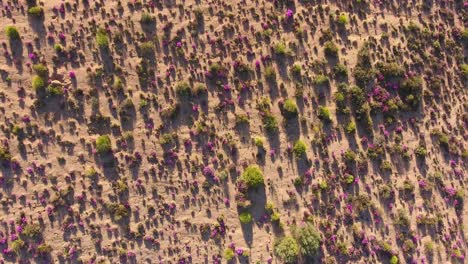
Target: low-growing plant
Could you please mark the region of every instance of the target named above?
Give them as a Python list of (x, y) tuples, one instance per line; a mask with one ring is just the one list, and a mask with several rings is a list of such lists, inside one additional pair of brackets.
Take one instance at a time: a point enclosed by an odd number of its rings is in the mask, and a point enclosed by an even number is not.
[(176, 85), (176, 92), (179, 97), (184, 97), (186, 98), (191, 96), (192, 94), (191, 88), (189, 84), (186, 82), (181, 82)]
[(228, 262), (234, 259), (235, 255), (235, 254), (234, 250), (230, 248), (226, 248), (224, 252), (224, 257)]
[(345, 130), (346, 132), (346, 133), (350, 134), (354, 134), (356, 131), (356, 123), (354, 121), (350, 121), (346, 126)]
[(41, 77), (42, 78), (47, 78), (49, 72), (47, 67), (43, 64), (42, 63), (38, 63), (38, 64), (33, 65), (33, 69), (37, 75)]
[(35, 17), (42, 17), (43, 15), (43, 8), (39, 6), (33, 6), (28, 9), (28, 14)]
[(252, 222), (252, 217), (251, 213), (247, 212), (243, 212), (239, 214), (239, 218), (241, 223), (244, 224), (248, 224)]
[(267, 66), (266, 68), (265, 66), (264, 72), (265, 78), (268, 80), (274, 80), (276, 77), (276, 72), (274, 68), (272, 67), (274, 66)]
[(266, 113), (263, 118), (263, 123), (266, 130), (271, 133), (276, 132), (278, 129), (278, 124), (276, 118), (273, 114), (269, 113)]
[(338, 52), (339, 50), (335, 43), (331, 41), (327, 41), (324, 45), (324, 52), (326, 56), (335, 57), (339, 56), (338, 55)]
[(49, 244), (44, 243), (40, 244), (37, 248), (37, 251), (39, 255), (46, 255), (51, 253), (53, 249)]
[(277, 255), (284, 263), (291, 264), (296, 263), (299, 257), (300, 252), (300, 248), (298, 243), (294, 238), (290, 236), (288, 236), (281, 238), (275, 242), (274, 251), (275, 255)]
[(39, 237), (42, 233), (42, 232), (41, 228), (39, 224), (26, 224), (28, 225), (24, 226), (22, 233), (25, 236), (31, 238), (35, 238)]
[(285, 44), (281, 42), (274, 44), (274, 51), (276, 55), (284, 56), (285, 55), (288, 53), (288, 50)]
[(254, 189), (264, 185), (264, 181), (263, 174), (260, 168), (256, 165), (249, 165), (244, 171), (241, 176), (241, 180), (246, 184), (248, 188), (252, 188)]
[(100, 28), (97, 30), (96, 37), (96, 41), (99, 48), (107, 48), (109, 45), (109, 41), (107, 33), (105, 30), (105, 29)]
[(318, 116), (321, 120), (329, 122), (330, 120), (331, 122), (331, 116), (330, 111), (327, 107), (323, 106), (319, 106), (318, 112)]
[(301, 256), (306, 257), (311, 257), (315, 255), (318, 251), (320, 247), (321, 239), (320, 235), (316, 229), (310, 224), (305, 224), (304, 226), (296, 227), (293, 232), (294, 237), (296, 240), (299, 246)]
[(0, 146), (0, 162), (7, 162), (11, 161), (12, 157), (12, 156), (10, 152), (7, 148), (3, 147)]
[(37, 75), (34, 75), (32, 79), (32, 87), (34, 91), (40, 91), (44, 90), (46, 86), (45, 87), (45, 82), (41, 76)]
[(344, 26), (348, 24), (348, 18), (346, 14), (340, 14), (338, 17), (337, 21), (339, 25)]
[(98, 153), (102, 154), (110, 152), (112, 150), (112, 146), (110, 138), (108, 135), (101, 135), (103, 136), (99, 136), (96, 140), (96, 149), (98, 152)]
[(293, 99), (286, 99), (282, 107), (283, 113), (286, 118), (293, 118), (297, 116), (298, 114), (298, 109), (297, 105)]
[(5, 29), (6, 34), (9, 39), (12, 40), (16, 40), (20, 39), (20, 35), (16, 27), (12, 26), (7, 26)]
[(306, 144), (301, 140), (297, 140), (294, 145), (293, 148), (293, 152), (296, 157), (301, 157), (305, 156), (307, 147), (306, 148)]
[(11, 248), (18, 256), (22, 248), (24, 248), (26, 244), (24, 241), (18, 238), (17, 239), (11, 242)]
[(145, 12), (141, 14), (140, 22), (143, 24), (150, 24), (154, 22), (155, 20), (155, 18), (150, 14), (146, 12)]

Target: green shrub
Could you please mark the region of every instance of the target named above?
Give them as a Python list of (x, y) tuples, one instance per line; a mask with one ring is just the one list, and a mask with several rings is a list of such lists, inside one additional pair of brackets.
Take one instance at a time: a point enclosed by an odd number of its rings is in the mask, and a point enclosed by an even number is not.
[(331, 41), (327, 41), (324, 45), (324, 52), (326, 56), (335, 57), (339, 56), (338, 55), (338, 52), (339, 50), (335, 43)]
[(36, 73), (38, 75), (43, 78), (47, 78), (48, 74), (48, 68), (43, 64), (40, 63), (33, 65), (33, 69)]
[(390, 259), (390, 264), (398, 264), (399, 262), (399, 260), (397, 256), (392, 256)]
[(338, 77), (343, 77), (343, 78), (348, 76), (348, 70), (346, 66), (342, 64), (338, 64), (334, 66), (333, 71), (335, 76)]
[(346, 14), (343, 14), (339, 15), (339, 16), (337, 20), (338, 24), (341, 24), (339, 25), (344, 26), (348, 24), (348, 18)]
[(274, 66), (267, 66), (266, 68), (265, 66), (264, 72), (265, 78), (268, 80), (274, 80), (276, 76), (276, 72), (274, 68), (272, 67)]
[(101, 28), (97, 30), (96, 37), (96, 41), (99, 48), (107, 48), (109, 45), (109, 40), (107, 34), (107, 32), (103, 29)]
[(96, 140), (96, 148), (98, 152), (99, 153), (103, 154), (104, 153), (110, 152), (112, 148), (110, 137), (107, 135), (101, 135), (103, 136), (99, 136)]
[(44, 90), (45, 86), (45, 82), (42, 77), (38, 76), (40, 75), (34, 75), (32, 79), (32, 87), (34, 91), (39, 91)]
[(126, 206), (125, 205), (116, 203), (112, 203), (107, 205), (107, 208), (112, 215), (115, 221), (119, 221), (122, 219), (127, 217), (130, 213)]
[(239, 214), (239, 218), (241, 223), (244, 224), (248, 224), (252, 222), (252, 217), (251, 213), (247, 212), (243, 212)]
[(468, 64), (464, 64), (460, 65), (461, 72), (464, 77), (468, 77)]
[(292, 66), (291, 70), (293, 74), (300, 75), (302, 70), (302, 68), (300, 64), (296, 63)]
[(415, 152), (416, 156), (421, 157), (425, 157), (427, 155), (427, 151), (425, 147), (423, 146), (418, 146), (420, 147), (416, 148)]
[(328, 85), (329, 83), (329, 78), (326, 76), (322, 74), (320, 74), (315, 77), (314, 82), (317, 85)]
[(284, 263), (291, 264), (295, 263), (298, 259), (300, 251), (299, 245), (296, 240), (292, 237), (288, 236), (282, 238), (275, 242), (274, 251), (275, 255), (277, 255)]
[(5, 148), (0, 146), (0, 162), (3, 161), (11, 161), (12, 157), (8, 149)]
[(376, 67), (379, 72), (386, 78), (400, 78), (404, 76), (405, 71), (406, 70), (397, 63), (393, 62), (391, 63), (377, 63)]
[(357, 84), (361, 86), (366, 86), (374, 77), (374, 73), (372, 69), (369, 69), (358, 65), (358, 66), (355, 67), (354, 70), (353, 74)]
[(266, 113), (263, 118), (263, 123), (266, 130), (271, 133), (276, 132), (278, 129), (278, 124), (276, 119), (274, 115), (270, 113)]
[(42, 255), (46, 255), (51, 253), (52, 251), (52, 247), (49, 245), (45, 243), (40, 244), (37, 248), (37, 250), (38, 254)]
[(7, 26), (5, 29), (6, 34), (9, 39), (11, 40), (15, 40), (20, 39), (20, 35), (16, 27), (12, 26)]
[(190, 85), (186, 82), (181, 82), (176, 85), (176, 92), (179, 97), (190, 97), (192, 93)]
[(153, 55), (154, 51), (154, 46), (153, 42), (149, 41), (145, 42), (140, 45), (140, 50), (141, 56), (145, 57), (149, 57)]
[(274, 46), (274, 51), (276, 55), (278, 55), (283, 56), (287, 54), (288, 52), (287, 48), (285, 44), (280, 42), (281, 43), (276, 43)]
[(28, 14), (35, 17), (39, 17), (43, 16), (43, 8), (38, 6), (35, 6), (28, 9)]
[(31, 238), (35, 238), (39, 237), (42, 233), (42, 232), (41, 228), (39, 224), (27, 224), (24, 228), (22, 232), (22, 234), (26, 236), (27, 237)]
[(249, 189), (250, 188), (257, 188), (263, 185), (264, 185), (264, 181), (263, 174), (260, 168), (256, 165), (251, 165), (246, 168), (241, 176), (241, 180), (245, 182)]
[(283, 113), (286, 117), (287, 118), (293, 118), (297, 116), (298, 114), (298, 108), (295, 102), (291, 99), (288, 99), (284, 101), (283, 108)]
[(155, 20), (155, 18), (150, 14), (145, 12), (141, 14), (140, 22), (143, 24), (150, 24), (154, 22)]
[(314, 227), (310, 224), (306, 224), (305, 226), (294, 229), (294, 236), (299, 246), (301, 255), (307, 257), (311, 257), (316, 254), (320, 247), (321, 240), (320, 235)]
[(345, 161), (350, 162), (354, 162), (356, 160), (356, 156), (357, 156), (355, 152), (351, 150), (347, 150), (346, 152), (345, 150), (344, 157)]
[(330, 112), (328, 108), (324, 106), (319, 106), (319, 110), (318, 117), (322, 120), (327, 121), (331, 121), (331, 116)]
[(18, 239), (15, 240), (11, 242), (11, 249), (18, 255), (21, 249), (25, 247), (26, 243), (22, 240), (18, 238)]
[(259, 137), (256, 137), (252, 140), (254, 140), (254, 144), (259, 148), (262, 148), (263, 150), (264, 146), (263, 138)]
[(230, 248), (226, 248), (224, 252), (224, 258), (228, 261), (232, 261), (230, 260), (234, 259), (235, 255), (235, 251), (234, 253), (233, 249)]
[(350, 121), (347, 125), (345, 129), (346, 133), (351, 134), (355, 133), (356, 129), (356, 123), (354, 121)]
[(47, 88), (47, 93), (52, 96), (56, 96), (64, 94), (63, 93), (63, 89), (61, 85), (51, 83)]
[(297, 140), (294, 145), (293, 150), (294, 155), (297, 157), (301, 157), (305, 156), (307, 147), (306, 148), (306, 144), (301, 140)]

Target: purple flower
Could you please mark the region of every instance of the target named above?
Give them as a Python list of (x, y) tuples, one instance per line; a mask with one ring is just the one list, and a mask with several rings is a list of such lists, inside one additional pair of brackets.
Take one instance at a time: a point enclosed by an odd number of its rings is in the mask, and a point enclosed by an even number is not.
[(294, 12), (290, 9), (289, 8), (286, 12), (286, 16), (287, 18), (291, 18), (293, 16)]
[(73, 79), (76, 78), (76, 75), (74, 71), (70, 71), (69, 73), (69, 77)]

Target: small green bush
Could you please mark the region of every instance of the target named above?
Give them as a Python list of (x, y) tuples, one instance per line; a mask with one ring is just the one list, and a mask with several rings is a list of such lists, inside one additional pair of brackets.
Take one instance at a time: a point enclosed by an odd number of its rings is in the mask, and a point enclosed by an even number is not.
[(103, 136), (99, 136), (96, 140), (96, 148), (98, 152), (102, 154), (105, 153), (110, 152), (112, 148), (110, 137), (107, 135), (101, 135)]
[(268, 80), (274, 80), (276, 77), (276, 72), (274, 68), (272, 67), (274, 66), (267, 66), (266, 68), (265, 66), (264, 72), (265, 78)]
[(232, 261), (230, 260), (234, 259), (235, 255), (235, 251), (234, 253), (233, 249), (230, 248), (226, 248), (224, 252), (224, 258), (228, 261)]
[(314, 227), (310, 224), (306, 224), (305, 226), (299, 227), (294, 230), (294, 238), (296, 239), (299, 246), (301, 255), (307, 257), (311, 257), (316, 254), (320, 247), (321, 239), (320, 235)]
[(324, 52), (326, 56), (335, 57), (339, 56), (338, 55), (338, 52), (339, 50), (335, 43), (331, 41), (327, 41), (324, 45)]
[(274, 47), (274, 51), (276, 55), (278, 55), (283, 56), (287, 54), (288, 52), (287, 48), (285, 44), (280, 42), (280, 43), (275, 44)]
[(260, 168), (256, 165), (251, 165), (246, 168), (241, 176), (241, 180), (243, 180), (249, 188), (257, 188), (263, 185), (264, 185), (264, 181), (263, 174)]
[(9, 39), (11, 40), (15, 40), (20, 39), (20, 35), (16, 27), (12, 26), (7, 26), (5, 29), (6, 34)]
[(404, 68), (397, 63), (393, 62), (389, 63), (377, 63), (376, 67), (379, 72), (386, 78), (400, 78), (404, 76), (405, 70)]
[(32, 87), (34, 91), (39, 91), (44, 90), (45, 86), (45, 82), (42, 77), (38, 76), (40, 75), (34, 75), (32, 79)]
[(43, 64), (40, 63), (33, 65), (33, 69), (36, 73), (38, 75), (43, 78), (47, 78), (48, 74), (48, 68)]
[(155, 20), (155, 18), (150, 14), (145, 12), (141, 14), (140, 22), (143, 24), (150, 24), (154, 22)]
[(35, 17), (42, 17), (43, 15), (43, 8), (38, 6), (35, 6), (28, 9), (28, 14)]
[(109, 211), (112, 215), (115, 221), (119, 221), (122, 219), (127, 217), (130, 213), (126, 206), (125, 205), (116, 203), (110, 203), (112, 204), (108, 204), (107, 207)]
[(298, 114), (298, 108), (296, 103), (292, 99), (288, 99), (284, 101), (283, 108), (283, 113), (286, 117), (287, 118), (293, 118), (297, 116)]
[(39, 224), (27, 224), (24, 228), (22, 232), (22, 234), (30, 238), (35, 238), (39, 237), (42, 233), (42, 232), (41, 228)]
[(348, 70), (346, 66), (342, 64), (338, 64), (334, 66), (333, 71), (335, 76), (337, 77), (341, 77), (343, 78), (348, 76)]
[(326, 121), (331, 121), (331, 116), (330, 112), (328, 108), (324, 106), (319, 106), (319, 111), (318, 116), (321, 120)]
[(107, 48), (109, 45), (109, 40), (107, 34), (107, 32), (103, 29), (101, 28), (97, 30), (96, 37), (96, 41), (99, 48)]
[(415, 152), (416, 156), (423, 158), (424, 157), (427, 155), (427, 151), (425, 147), (423, 146), (418, 146), (420, 147), (416, 148)]
[(291, 70), (293, 74), (300, 75), (302, 70), (302, 68), (300, 64), (296, 63), (292, 66)]
[(390, 264), (398, 264), (399, 262), (399, 260), (397, 256), (392, 256), (390, 260)]
[(298, 259), (300, 251), (299, 245), (293, 237), (287, 236), (280, 239), (276, 242), (275, 241), (274, 251), (275, 255), (277, 255), (284, 263), (291, 264), (295, 263)]
[(37, 250), (38, 254), (42, 255), (46, 255), (51, 253), (53, 249), (52, 248), (51, 246), (45, 243), (40, 244), (37, 248)]
[(464, 77), (468, 77), (468, 64), (464, 64), (460, 65), (461, 72)]
[(270, 113), (266, 113), (264, 117), (263, 118), (263, 123), (266, 130), (271, 133), (278, 131), (278, 124), (276, 119), (274, 115)]
[(0, 146), (0, 162), (4, 162), (7, 161), (5, 162), (11, 161), (12, 157), (12, 156), (9, 151), (9, 150)]
[(186, 82), (181, 82), (176, 85), (176, 92), (179, 97), (189, 97), (193, 94), (192, 93), (190, 85)]
[(347, 125), (345, 129), (346, 133), (351, 134), (355, 133), (356, 129), (356, 123), (354, 121), (350, 121)]
[(140, 50), (141, 56), (146, 57), (151, 57), (154, 52), (154, 46), (153, 42), (149, 41), (145, 42), (140, 45)]
[(18, 238), (18, 239), (15, 240), (11, 242), (11, 249), (18, 255), (21, 249), (25, 247), (26, 243), (22, 240)]
[(356, 156), (357, 156), (355, 152), (351, 150), (346, 150), (344, 154), (344, 158), (346, 162), (354, 162), (356, 160)]
[(301, 140), (297, 140), (294, 145), (293, 150), (294, 155), (297, 157), (301, 157), (305, 156), (307, 147), (306, 148), (306, 144)]
[(339, 25), (344, 26), (348, 24), (348, 18), (346, 14), (342, 14), (338, 17), (337, 21)]
[(239, 214), (239, 218), (241, 223), (244, 224), (248, 224), (252, 222), (252, 217), (251, 213), (247, 212), (243, 212)]
[(326, 76), (322, 74), (320, 74), (315, 77), (314, 82), (317, 85), (328, 85), (329, 83), (329, 78)]

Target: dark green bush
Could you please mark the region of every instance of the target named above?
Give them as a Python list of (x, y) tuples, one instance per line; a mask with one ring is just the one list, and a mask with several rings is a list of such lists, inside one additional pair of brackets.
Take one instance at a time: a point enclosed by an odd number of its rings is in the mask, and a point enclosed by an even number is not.
[(176, 92), (179, 97), (184, 97), (186, 98), (191, 96), (192, 95), (192, 91), (190, 85), (186, 82), (181, 82), (176, 85)]
[(9, 39), (12, 40), (16, 40), (20, 39), (20, 35), (16, 27), (12, 26), (7, 26), (5, 29), (6, 34)]
[(316, 254), (320, 247), (321, 239), (320, 235), (314, 227), (310, 224), (306, 224), (303, 226), (295, 228), (293, 233), (296, 240), (299, 246), (300, 254), (304, 257), (311, 257)]
[(28, 225), (24, 226), (22, 233), (25, 236), (31, 238), (35, 238), (39, 237), (42, 233), (42, 232), (41, 228), (39, 224), (26, 224)]
[(339, 56), (338, 55), (339, 48), (337, 47), (335, 43), (331, 41), (327, 41), (324, 45), (324, 52), (326, 56), (335, 57)]
[(330, 112), (328, 108), (324, 106), (319, 106), (319, 109), (318, 116), (321, 120), (326, 121), (331, 121), (331, 116)]
[(268, 132), (273, 133), (271, 132), (276, 132), (278, 129), (278, 124), (276, 119), (274, 115), (270, 113), (267, 112), (264, 116), (263, 118), (263, 122), (264, 126), (267, 131)]

